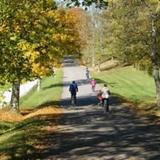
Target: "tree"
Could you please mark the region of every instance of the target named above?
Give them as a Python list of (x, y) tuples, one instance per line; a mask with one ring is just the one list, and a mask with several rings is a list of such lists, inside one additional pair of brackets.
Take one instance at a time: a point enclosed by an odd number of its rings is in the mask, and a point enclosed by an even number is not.
[(80, 53), (82, 54), (84, 49), (87, 47), (87, 43), (89, 36), (89, 28), (88, 24), (89, 22), (89, 18), (87, 12), (80, 8), (71, 8), (67, 10), (69, 11), (68, 12), (72, 17), (72, 19), (74, 19), (75, 26), (75, 30), (78, 32), (79, 38), (79, 42), (78, 42), (81, 47), (80, 49)]
[(19, 87), (21, 82), (29, 80), (36, 78), (40, 78), (46, 75), (52, 74), (52, 67), (60, 63), (62, 57), (66, 54), (74, 54), (79, 53), (80, 44), (77, 43), (79, 38), (78, 33), (74, 28), (75, 23), (72, 20), (70, 15), (64, 10), (57, 10), (55, 4), (51, 0), (25, 1), (18, 2), (17, 0), (11, 1), (2, 1), (2, 6), (4, 6), (3, 12), (0, 12), (2, 18), (0, 25), (0, 34), (1, 42), (0, 40), (1, 55), (0, 60), (1, 64), (0, 69), (1, 82), (8, 82), (12, 84), (12, 92), (11, 105), (12, 109), (17, 110), (19, 109)]
[(107, 27), (106, 25), (107, 31), (107, 41), (108, 49), (113, 55), (119, 59), (124, 63), (133, 64), (140, 69), (148, 70), (150, 72), (153, 68), (153, 76), (155, 81), (157, 98), (157, 103), (160, 107), (160, 86), (159, 69), (160, 65), (159, 63), (160, 59), (159, 53), (160, 49), (158, 43), (160, 38), (159, 34), (159, 18), (158, 20), (159, 14), (159, 0), (150, 0), (146, 1), (142, 0), (137, 1), (133, 0), (132, 1), (122, 0), (117, 1), (112, 1), (109, 6), (108, 10), (106, 13), (108, 20)]

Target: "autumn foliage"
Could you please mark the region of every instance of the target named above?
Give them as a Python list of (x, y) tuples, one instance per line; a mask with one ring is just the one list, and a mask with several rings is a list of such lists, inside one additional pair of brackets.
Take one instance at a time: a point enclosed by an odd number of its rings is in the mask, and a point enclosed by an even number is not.
[[(53, 67), (59, 66), (64, 56), (72, 54), (76, 55), (80, 55), (81, 45), (82, 47), (82, 41), (80, 38), (80, 33), (77, 29), (77, 17), (72, 14), (66, 9), (58, 9), (56, 5), (53, 1), (49, 0), (28, 1), (24, 0), (20, 1), (14, 0), (7, 2), (9, 3), (0, 2), (3, 7), (3, 12), (0, 12), (0, 40), (1, 38), (0, 45), (1, 51), (0, 64), (1, 62), (0, 71), (0, 82), (4, 84), (6, 82), (12, 83), (13, 86), (20, 84), (21, 82), (37, 78), (41, 78), (44, 76), (49, 75), (53, 73)], [(18, 88), (12, 91), (17, 93), (14, 94), (13, 101), (18, 101)], [(15, 105), (19, 105), (16, 102)], [(15, 95), (17, 96), (15, 100)]]
[(31, 111), (24, 115), (23, 114), (19, 114), (12, 112), (7, 111), (9, 110), (1, 110), (0, 113), (0, 121), (11, 122), (18, 122), (31, 118), (35, 117), (40, 116), (52, 115), (63, 114), (64, 110), (64, 109), (54, 106), (49, 106), (47, 107), (46, 107), (39, 109), (36, 110), (31, 112)]

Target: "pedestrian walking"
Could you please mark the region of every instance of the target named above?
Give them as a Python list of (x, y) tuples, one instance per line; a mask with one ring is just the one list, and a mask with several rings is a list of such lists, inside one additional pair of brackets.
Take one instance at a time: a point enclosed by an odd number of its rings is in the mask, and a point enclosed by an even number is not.
[(105, 112), (109, 112), (109, 103), (110, 91), (108, 87), (107, 88), (107, 84), (104, 84), (104, 87), (102, 89), (102, 104), (104, 108)]
[(86, 67), (86, 78), (89, 79), (90, 77), (88, 67)]
[(91, 79), (90, 83), (91, 85), (92, 90), (94, 93), (96, 85), (96, 80), (95, 79)]
[(101, 100), (103, 100), (102, 96), (102, 92), (103, 91), (99, 90), (97, 92), (97, 98), (99, 101), (98, 106), (102, 106), (103, 101)]
[(72, 105), (76, 105), (77, 103), (77, 99), (76, 95), (78, 91), (78, 86), (76, 82), (74, 81), (72, 81), (71, 85), (70, 83), (69, 89), (71, 96), (71, 103)]

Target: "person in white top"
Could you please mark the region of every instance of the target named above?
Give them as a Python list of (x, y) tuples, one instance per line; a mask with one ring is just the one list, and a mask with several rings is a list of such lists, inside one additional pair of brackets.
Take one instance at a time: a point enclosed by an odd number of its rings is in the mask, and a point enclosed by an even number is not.
[(102, 105), (104, 106), (105, 112), (109, 112), (109, 103), (110, 91), (108, 87), (107, 88), (107, 84), (104, 84), (104, 87), (102, 89)]

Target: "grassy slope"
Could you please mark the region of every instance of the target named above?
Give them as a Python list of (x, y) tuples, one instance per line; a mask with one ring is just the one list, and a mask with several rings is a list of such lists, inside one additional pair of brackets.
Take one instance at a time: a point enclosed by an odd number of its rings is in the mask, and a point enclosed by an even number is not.
[[(50, 124), (49, 120), (45, 120), (51, 116), (53, 120), (55, 118), (54, 113), (54, 109), (49, 108), (51, 109), (45, 108), (49, 111), (48, 112), (41, 109), (39, 111), (42, 116), (38, 116), (30, 117), (26, 119), (19, 122), (6, 122), (1, 120), (0, 123), (0, 158), (1, 160), (10, 158), (13, 159), (22, 159), (26, 156), (25, 155), (35, 151), (36, 147), (36, 143), (38, 142), (38, 137), (43, 135), (42, 128), (45, 128), (45, 126), (49, 126)], [(59, 70), (54, 78), (52, 77), (47, 77), (42, 80), (42, 89), (38, 92), (34, 89), (24, 97), (23, 98), (21, 102), (21, 108), (26, 109), (33, 109), (41, 105), (41, 106), (46, 107), (50, 106), (51, 107), (55, 105), (59, 100), (61, 95), (62, 87), (62, 75), (63, 75), (61, 70)], [(16, 120), (17, 116), (13, 116)], [(57, 112), (55, 108), (55, 113)], [(47, 116), (45, 115), (50, 114)], [(53, 122), (52, 125), (54, 124)]]
[(155, 99), (155, 88), (153, 78), (148, 75), (148, 74), (141, 71), (139, 71), (131, 67), (126, 67), (124, 68), (118, 68), (107, 71), (102, 72), (98, 73), (94, 73), (93, 75), (97, 80), (98, 82), (103, 83), (108, 83), (109, 87), (111, 90), (111, 92), (117, 94), (126, 98), (132, 101), (137, 102), (146, 102), (144, 103), (153, 102)]
[(36, 107), (41, 105), (45, 105), (47, 103), (55, 102), (59, 100), (61, 95), (62, 89), (62, 72), (60, 69), (53, 78), (53, 76), (47, 77), (43, 79), (42, 80), (41, 88), (39, 92), (37, 92), (36, 87), (31, 90), (25, 97), (23, 97), (20, 103), (21, 108), (31, 108)]
[[(4, 134), (0, 135), (0, 158), (1, 160), (6, 159), (4, 160), (13, 159), (25, 159), (25, 157), (28, 153), (28, 155), (36, 150), (36, 146), (38, 142), (38, 137), (44, 134), (46, 134), (41, 131), (45, 125), (47, 126), (49, 125), (48, 122), (41, 118), (41, 119), (37, 117), (29, 119), (28, 119), (19, 123), (14, 124), (14, 127), (10, 130)], [(52, 117), (54, 117), (53, 115)]]

